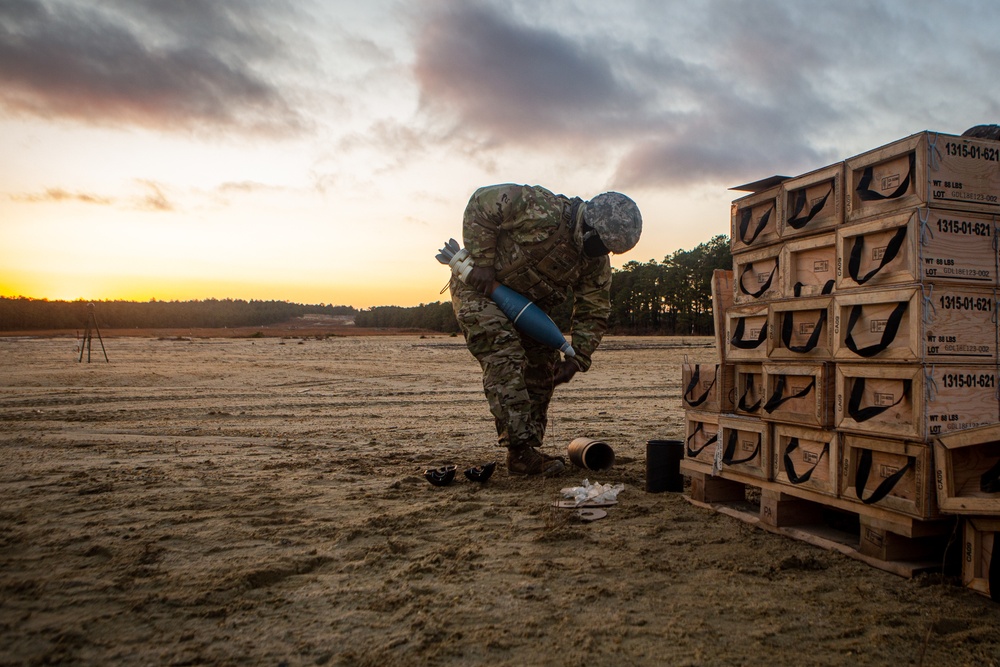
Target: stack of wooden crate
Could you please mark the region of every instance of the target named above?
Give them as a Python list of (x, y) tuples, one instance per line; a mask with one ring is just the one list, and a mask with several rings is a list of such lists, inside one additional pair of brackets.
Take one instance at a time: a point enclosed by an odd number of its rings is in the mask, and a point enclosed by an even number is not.
[(939, 436), (1000, 422), (998, 375), (998, 213), (1000, 209), (1000, 142), (923, 132), (796, 178), (775, 177), (744, 187), (754, 192), (732, 202), (732, 299), (717, 298), (716, 321), (720, 361), (715, 369), (684, 365), (687, 444), (684, 470), (692, 479), (693, 499), (708, 502), (738, 497), (747, 483), (761, 489), (760, 520), (775, 525), (808, 522), (820, 505), (858, 515), (859, 554), (876, 561), (911, 561), (934, 555), (936, 535), (950, 530), (951, 523), (940, 519), (933, 481), (933, 440)]

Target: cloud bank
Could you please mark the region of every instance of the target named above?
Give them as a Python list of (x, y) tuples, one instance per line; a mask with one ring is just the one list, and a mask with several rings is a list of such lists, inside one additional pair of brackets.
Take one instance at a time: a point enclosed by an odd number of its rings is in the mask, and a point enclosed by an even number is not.
[(10, 113), (53, 119), (69, 119), (96, 125), (138, 126), (167, 131), (205, 129), (280, 135), (300, 131), (304, 119), (265, 72), (267, 62), (282, 59), (285, 45), (274, 29), (262, 27), (280, 24), (284, 17), (277, 3), (231, 3), (196, 0), (165, 2), (134, 0), (88, 3), (65, 0), (8, 0), (0, 4), (0, 108)]
[[(940, 101), (952, 90), (958, 99), (989, 78), (997, 53), (995, 42), (979, 21), (1000, 18), (1000, 10), (968, 2), (945, 6), (934, 2), (735, 2), (721, 0), (681, 5), (674, 3), (629, 3), (631, 30), (617, 30), (590, 16), (593, 5), (582, 4), (576, 23), (554, 16), (539, 21), (537, 11), (492, 3), (436, 3), (418, 32), (414, 70), (426, 116), (449, 121), (452, 133), (495, 147), (532, 148), (562, 146), (575, 151), (618, 153), (613, 181), (623, 187), (681, 187), (700, 182), (733, 184), (749, 174), (796, 173), (845, 158), (844, 145), (863, 145), (875, 126), (890, 140), (924, 128), (961, 133), (964, 121), (957, 106), (941, 108)], [(930, 97), (923, 72), (936, 72), (939, 83)], [(940, 49), (958, 38), (963, 49)], [(852, 142), (851, 131), (863, 138)]]
[[(694, 185), (727, 186), (777, 173), (795, 175), (926, 128), (958, 134), (972, 124), (998, 122), (1000, 97), (992, 78), (1000, 49), (991, 29), (1000, 19), (1000, 4), (963, 0), (847, 0), (654, 2), (641, 0), (621, 3), (445, 0), (400, 3), (384, 0), (348, 7), (327, 3), (125, 0), (7, 0), (0, 3), (0, 112), (95, 125), (241, 137), (323, 137), (339, 152), (378, 154), (379, 170), (400, 170), (435, 151), (490, 167), (520, 152), (552, 156), (553, 163), (605, 164), (610, 185), (620, 188), (684, 189)], [(338, 128), (332, 111), (350, 99), (351, 117), (365, 119), (366, 130)], [(326, 109), (306, 108), (305, 99), (325, 101)], [(396, 79), (404, 63), (409, 80)], [(398, 112), (413, 103), (413, 116)]]

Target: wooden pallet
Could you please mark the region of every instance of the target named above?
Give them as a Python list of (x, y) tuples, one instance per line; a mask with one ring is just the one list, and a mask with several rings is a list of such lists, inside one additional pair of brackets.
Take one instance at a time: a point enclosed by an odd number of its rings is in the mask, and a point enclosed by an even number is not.
[[(693, 461), (681, 461), (681, 472), (691, 480), (690, 495), (685, 497), (692, 504), (736, 518), (767, 531), (845, 555), (882, 570), (908, 578), (921, 572), (942, 570), (949, 537), (954, 530), (954, 519), (922, 521), (879, 508), (860, 505), (844, 499), (824, 496), (802, 489), (727, 472), (713, 477), (710, 466)], [(748, 501), (748, 496), (759, 496), (759, 503)]]

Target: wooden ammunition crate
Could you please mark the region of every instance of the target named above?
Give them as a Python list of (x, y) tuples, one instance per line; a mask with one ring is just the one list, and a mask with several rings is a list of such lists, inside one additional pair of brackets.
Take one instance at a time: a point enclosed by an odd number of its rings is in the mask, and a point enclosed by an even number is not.
[(772, 479), (777, 483), (785, 484), (800, 489), (807, 489), (824, 495), (835, 496), (839, 493), (840, 450), (838, 433), (831, 429), (816, 429), (786, 424), (776, 423), (773, 427), (772, 441), (773, 457), (773, 472)]
[(844, 223), (844, 195), (843, 191), (844, 173), (844, 162), (838, 163), (785, 181), (781, 184), (783, 208), (779, 224), (779, 235), (782, 240), (834, 230)]
[(934, 440), (935, 474), (938, 506), (942, 513), (955, 514), (968, 514), (1000, 517), (1000, 423), (940, 436)]
[(993, 216), (989, 215), (924, 208), (919, 208), (882, 217), (840, 229), (837, 234), (837, 290), (878, 287), (919, 282), (958, 282), (993, 287), (997, 282), (996, 230)]
[(834, 301), (832, 296), (825, 297), (804, 298), (780, 301), (772, 303), (769, 309), (768, 332), (768, 359), (773, 360), (823, 361), (833, 359), (833, 329)]
[(719, 441), (719, 414), (700, 411), (686, 410), (685, 415), (685, 458), (711, 465), (715, 458), (716, 448)]
[(729, 309), (725, 315), (726, 326), (725, 331), (726, 359), (733, 362), (750, 361), (762, 362), (766, 360), (768, 348), (767, 340), (768, 332), (768, 306), (764, 304), (748, 306), (737, 306)]
[(695, 409), (710, 412), (732, 412), (735, 395), (735, 367), (731, 364), (693, 364), (685, 362), (682, 365), (682, 402), (685, 409)]
[(788, 242), (783, 245), (780, 257), (781, 292), (784, 297), (807, 297), (824, 295), (833, 293), (836, 288), (836, 275), (837, 251), (836, 234), (830, 233), (817, 236), (797, 239)]
[(839, 292), (835, 295), (834, 332), (834, 359), (840, 361), (856, 361), (868, 359), (879, 361), (970, 363), (995, 364), (997, 360), (997, 295), (996, 290), (962, 285), (918, 285), (904, 288), (849, 292)]
[(782, 285), (780, 267), (781, 246), (769, 246), (761, 249), (733, 254), (733, 270), (734, 288), (733, 303), (737, 305), (746, 305), (771, 301), (782, 297)]
[(996, 602), (1000, 602), (1000, 557), (994, 560), (994, 547), (997, 542), (996, 535), (1000, 530), (1000, 519), (992, 518), (975, 518), (969, 517), (964, 522), (963, 532), (964, 536), (962, 574), (963, 584), (968, 588), (989, 597)]
[(997, 396), (998, 372), (995, 366), (892, 364), (839, 364), (835, 365), (835, 426), (841, 431), (882, 436), (890, 436), (920, 441), (962, 430), (996, 423), (1000, 418), (1000, 401)]
[(733, 200), (731, 207), (731, 249), (734, 253), (753, 248), (759, 248), (779, 242), (778, 226), (782, 208), (780, 185)]
[(841, 438), (842, 468), (840, 479), (840, 497), (846, 500), (884, 508), (909, 516), (921, 519), (929, 519), (937, 516), (937, 508), (933, 498), (933, 485), (931, 481), (932, 458), (930, 445), (922, 443), (895, 439), (866, 437), (844, 433)]
[(764, 385), (763, 366), (759, 363), (741, 363), (735, 365), (735, 389), (734, 412), (739, 415), (750, 416), (759, 416), (764, 400)]
[(732, 472), (763, 480), (769, 480), (771, 476), (771, 432), (769, 424), (756, 418), (731, 415), (719, 415), (719, 445), (722, 449), (720, 469), (723, 473)]
[(715, 337), (716, 351), (720, 360), (725, 364), (726, 360), (727, 348), (725, 341), (726, 323), (725, 314), (733, 305), (734, 288), (733, 283), (733, 275), (731, 270), (717, 269), (713, 271), (711, 290), (712, 294), (713, 321)]
[(846, 219), (848, 223), (908, 208), (927, 205), (942, 208), (993, 213), (1000, 210), (1000, 144), (994, 141), (962, 137), (925, 131), (848, 159), (845, 164), (846, 198)]
[(834, 417), (833, 405), (834, 389), (834, 378), (833, 365), (828, 363), (763, 363), (765, 398), (759, 417), (767, 421), (790, 423), (822, 428), (832, 426)]

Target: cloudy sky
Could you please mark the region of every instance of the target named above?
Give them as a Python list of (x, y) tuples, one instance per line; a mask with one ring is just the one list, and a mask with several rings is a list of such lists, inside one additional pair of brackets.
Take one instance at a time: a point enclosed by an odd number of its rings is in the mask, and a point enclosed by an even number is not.
[(662, 258), (729, 231), (730, 187), (776, 174), (799, 175), (926, 129), (959, 134), (973, 124), (1000, 122), (1000, 87), (996, 82), (1000, 4), (991, 0), (552, 0), (364, 0), (0, 0), (0, 295), (56, 299), (279, 299), (307, 303), (409, 306), (438, 300), (448, 272), (432, 258), (447, 237), (461, 238), (461, 212), (476, 187), (499, 182), (531, 183), (585, 199), (609, 189), (625, 192), (639, 203), (644, 219), (644, 236), (633, 252), (613, 258), (613, 265)]

